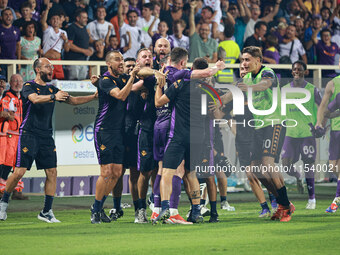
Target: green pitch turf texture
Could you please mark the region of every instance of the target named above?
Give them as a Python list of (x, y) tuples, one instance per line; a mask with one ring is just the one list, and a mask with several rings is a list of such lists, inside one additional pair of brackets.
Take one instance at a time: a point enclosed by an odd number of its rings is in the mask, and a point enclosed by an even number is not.
[[(317, 187), (317, 210), (304, 210), (308, 195), (297, 195), (295, 189), (292, 185), (289, 190), (290, 197), (297, 209), (289, 223), (274, 222), (267, 218), (258, 218), (259, 206), (252, 193), (228, 194), (228, 200), (236, 208), (236, 212), (227, 212), (219, 209), (220, 223), (208, 224), (209, 217), (205, 217), (205, 223), (196, 225), (166, 225), (134, 224), (134, 212), (133, 207), (124, 209), (124, 217), (113, 223), (94, 225), (90, 224), (90, 215), (89, 206), (93, 201), (93, 197), (83, 197), (55, 198), (54, 205), (54, 210), (56, 217), (63, 222), (58, 224), (50, 224), (39, 221), (37, 215), (43, 204), (43, 196), (31, 196), (29, 201), (11, 201), (8, 213), (8, 219), (4, 222), (0, 222), (0, 231), (1, 235), (0, 250), (0, 255), (19, 254), (131, 254), (270, 254), (338, 254), (338, 247), (340, 232), (340, 211), (330, 215), (325, 213), (325, 209), (330, 205), (334, 195), (335, 187)], [(182, 194), (180, 213), (184, 216), (189, 208), (186, 195)], [(112, 205), (112, 200), (110, 196), (106, 201), (106, 213)], [(123, 202), (131, 202), (130, 196), (123, 196)], [(148, 208), (148, 217), (151, 214)]]

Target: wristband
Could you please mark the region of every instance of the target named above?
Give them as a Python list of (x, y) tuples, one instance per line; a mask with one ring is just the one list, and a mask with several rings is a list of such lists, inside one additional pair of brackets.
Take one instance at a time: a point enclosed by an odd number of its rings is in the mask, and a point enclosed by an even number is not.
[(56, 101), (56, 99), (55, 94), (51, 94), (50, 97), (50, 98), (52, 101)]

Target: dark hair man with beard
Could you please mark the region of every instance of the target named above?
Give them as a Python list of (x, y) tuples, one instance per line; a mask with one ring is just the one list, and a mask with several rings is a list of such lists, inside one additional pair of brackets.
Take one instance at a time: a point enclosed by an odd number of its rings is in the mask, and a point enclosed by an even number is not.
[(22, 91), (23, 109), (23, 120), (19, 130), (19, 137), (15, 171), (8, 179), (5, 191), (0, 204), (0, 220), (6, 220), (7, 216), (6, 212), (8, 205), (10, 195), (27, 170), (31, 168), (33, 161), (36, 162), (37, 169), (44, 169), (46, 174), (45, 189), (45, 202), (43, 210), (38, 214), (38, 219), (50, 223), (56, 223), (61, 222), (56, 219), (51, 208), (56, 190), (57, 170), (56, 148), (53, 137), (52, 119), (55, 101), (63, 102), (74, 105), (86, 103), (96, 98), (97, 93), (89, 96), (72, 97), (66, 92), (60, 90), (52, 85), (47, 83), (52, 80), (53, 68), (50, 61), (46, 58), (40, 58), (34, 61), (33, 67), (36, 73), (36, 79), (25, 83)]

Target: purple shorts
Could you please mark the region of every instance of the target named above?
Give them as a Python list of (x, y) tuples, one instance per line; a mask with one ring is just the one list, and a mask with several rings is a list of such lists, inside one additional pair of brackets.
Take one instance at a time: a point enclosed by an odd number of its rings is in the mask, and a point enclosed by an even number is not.
[(336, 160), (340, 159), (340, 131), (331, 131), (330, 134), (329, 152), (329, 160)]
[(300, 158), (300, 154), (301, 156), (301, 161), (306, 162), (310, 163), (315, 162), (316, 156), (316, 141), (314, 137), (299, 138), (295, 138), (287, 136), (286, 135), (284, 142), (282, 150), (282, 158), (288, 158), (293, 159), (293, 163), (296, 163)]
[(163, 161), (164, 154), (168, 139), (169, 131), (169, 127), (160, 129), (155, 128), (154, 131), (153, 149), (154, 159), (156, 161)]

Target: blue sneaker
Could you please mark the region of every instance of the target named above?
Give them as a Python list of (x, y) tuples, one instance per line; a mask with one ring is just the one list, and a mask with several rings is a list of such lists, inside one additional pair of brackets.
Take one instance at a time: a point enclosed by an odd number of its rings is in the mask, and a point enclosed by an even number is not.
[(271, 215), (271, 213), (269, 209), (262, 209), (262, 211), (260, 211), (259, 217), (261, 218), (270, 217)]
[(189, 222), (196, 223), (203, 223), (204, 221), (203, 217), (200, 212), (196, 213), (191, 213), (191, 214), (187, 221)]
[(327, 213), (335, 213), (339, 207), (336, 203), (332, 203), (326, 210)]

